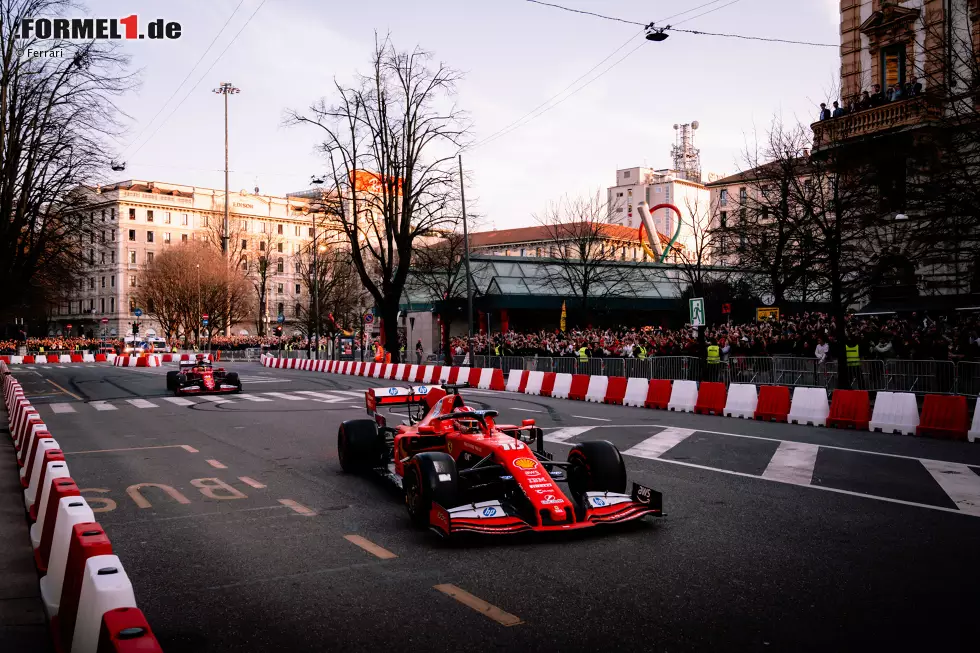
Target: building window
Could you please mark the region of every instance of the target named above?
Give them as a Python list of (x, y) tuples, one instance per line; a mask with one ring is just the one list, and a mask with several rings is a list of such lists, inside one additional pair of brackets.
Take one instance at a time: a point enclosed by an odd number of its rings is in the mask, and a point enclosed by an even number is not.
[(284, 263), (283, 258), (279, 257), (277, 261), (277, 272), (279, 273), (283, 273), (284, 271)]
[(167, 224), (171, 224), (172, 215), (169, 211), (164, 213), (164, 223)]
[(616, 196), (617, 197), (623, 197), (624, 193), (622, 192), (618, 192)]
[(542, 254), (542, 249), (539, 247), (538, 246), (535, 250), (535, 255), (536, 257), (540, 257)]
[(314, 238), (315, 229), (314, 227), (310, 227), (308, 231), (309, 231), (309, 236), (310, 238)]
[(116, 217), (115, 214), (115, 210), (116, 209), (112, 208), (110, 210), (110, 220), (114, 221)]
[(101, 288), (106, 288), (106, 278), (107, 277), (103, 276), (101, 278)]
[(881, 60), (880, 64), (881, 76), (881, 85), (883, 92), (887, 92), (892, 86), (896, 85), (903, 86), (905, 82), (905, 63), (906, 45), (903, 43), (899, 43), (881, 49)]
[(110, 297), (110, 311), (111, 313), (115, 313), (115, 299), (114, 297)]
[(135, 300), (136, 299), (130, 299), (130, 312), (134, 311), (136, 307)]
[(146, 263), (148, 264), (152, 264), (154, 260), (154, 252), (147, 252), (146, 255)]
[(105, 252), (101, 252), (100, 255), (100, 264), (104, 265), (105, 263)]
[(521, 248), (520, 251), (520, 256), (525, 256), (525, 252), (526, 252), (525, 248)]
[(171, 233), (169, 232), (164, 232), (163, 236), (165, 245), (166, 244), (170, 244), (172, 239), (171, 237)]
[(301, 312), (302, 308), (300, 304), (296, 304), (294, 308), (295, 312), (295, 314), (298, 318), (301, 314)]
[(742, 207), (739, 211), (739, 223), (740, 225), (744, 225), (746, 221), (746, 209)]
[(89, 250), (89, 264), (94, 266), (95, 262), (94, 250)]
[(746, 202), (747, 198), (747, 190), (745, 187), (741, 187), (739, 191), (739, 199), (741, 203), (742, 203)]
[(100, 301), (100, 313), (104, 314), (105, 312), (105, 298), (101, 298)]
[(277, 227), (277, 234), (279, 235), (283, 235), (283, 233), (284, 229), (282, 224), (278, 224)]
[(247, 250), (247, 244), (248, 246), (247, 239), (242, 239), (241, 242), (241, 249), (243, 250)]
[(631, 174), (631, 172), (629, 171), (625, 171), (624, 174), (624, 178), (630, 178)]
[(135, 220), (136, 218), (136, 209), (134, 208), (130, 208), (129, 211), (129, 219), (131, 220)]
[(248, 270), (248, 261), (247, 257), (242, 257), (241, 260), (241, 268), (244, 272)]
[(90, 244), (94, 244), (95, 240), (94, 235), (94, 231), (92, 232), (90, 232)]
[(261, 241), (260, 244), (260, 251), (265, 251), (266, 249), (266, 243), (265, 241)]
[(103, 223), (106, 222), (106, 213), (104, 209), (102, 209), (101, 212), (101, 218)]
[(129, 278), (129, 285), (132, 289), (133, 288), (137, 287), (137, 277), (134, 275), (130, 275)]
[(209, 227), (209, 217), (207, 216), (203, 216), (202, 219), (202, 226), (205, 227)]
[(114, 288), (115, 286), (115, 277), (114, 275), (110, 277), (110, 288)]
[(152, 231), (148, 231), (146, 235), (146, 240), (149, 244), (154, 242), (154, 232)]
[(115, 253), (116, 254), (115, 250), (111, 250), (113, 251), (110, 251), (110, 263), (115, 265), (116, 259)]
[(294, 228), (294, 235), (298, 237), (301, 235), (301, 228), (299, 225), (295, 225)]
[(103, 243), (103, 245), (106, 241), (106, 232), (103, 230), (100, 235), (100, 243)]
[(135, 241), (136, 239), (136, 230), (134, 229), (130, 229), (128, 233), (129, 239), (129, 241)]
[(296, 283), (295, 286), (295, 294), (300, 295), (301, 293), (301, 285), (298, 283)]
[(181, 237), (181, 242), (187, 242), (188, 240), (188, 235), (186, 234), (182, 234)]
[(622, 208), (624, 207), (618, 207), (616, 210), (617, 213), (622, 213), (624, 209)]
[(154, 217), (153, 212), (152, 210), (147, 210), (146, 213), (146, 221), (148, 222), (152, 222), (154, 221)]
[(181, 225), (184, 226), (188, 226), (189, 222), (189, 217), (187, 213), (183, 213), (181, 216)]
[(89, 280), (89, 289), (94, 291), (95, 287), (95, 280), (92, 276)]
[(283, 250), (284, 246), (282, 242), (278, 242), (280, 243), (277, 243), (277, 251), (281, 253), (283, 252)]
[(727, 219), (728, 215), (727, 211), (720, 211), (720, 227), (723, 229), (727, 228)]
[(284, 284), (282, 283), (278, 283), (277, 286), (277, 294), (283, 294), (284, 292)]
[(115, 231), (111, 231), (110, 234), (110, 240), (113, 242), (115, 242), (116, 238), (115, 237), (116, 233)]
[(728, 200), (728, 190), (723, 188), (720, 192), (720, 202), (719, 202), (721, 206), (727, 206)]
[(152, 298), (148, 298), (147, 301), (147, 308), (148, 312), (152, 314), (154, 311), (154, 302)]
[(134, 250), (129, 250), (129, 263), (134, 264), (138, 263), (137, 262), (137, 252)]
[(284, 305), (283, 303), (279, 303), (277, 309), (278, 307), (278, 315), (284, 315)]
[(89, 301), (89, 309), (90, 311), (94, 311), (95, 307), (95, 300), (96, 299), (92, 298)]
[(300, 274), (301, 272), (301, 266), (300, 262), (296, 261), (294, 265), (294, 270), (296, 274)]

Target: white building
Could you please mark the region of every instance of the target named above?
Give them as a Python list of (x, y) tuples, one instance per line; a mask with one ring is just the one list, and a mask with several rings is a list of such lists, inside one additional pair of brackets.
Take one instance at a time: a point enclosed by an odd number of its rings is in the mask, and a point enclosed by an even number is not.
[[(90, 202), (86, 209), (91, 229), (90, 242), (83, 243), (87, 267), (62, 304), (54, 308), (49, 325), (49, 334), (66, 333), (66, 325), (72, 324), (71, 334), (89, 333), (119, 336), (129, 332), (136, 306), (131, 296), (137, 286), (139, 270), (166, 248), (184, 241), (207, 239), (221, 229), (224, 213), (224, 190), (152, 181), (129, 180), (84, 190)], [(266, 255), (270, 256), (269, 284), (265, 316), (258, 315), (258, 302), (252, 321), (233, 326), (233, 335), (257, 334), (256, 320), (274, 325), (278, 314), (283, 313), (288, 324), (310, 300), (300, 278), (300, 256), (306, 253), (313, 236), (311, 217), (302, 211), (309, 200), (242, 192), (230, 193), (229, 213), (230, 233), (235, 240), (229, 246), (238, 259)], [(141, 318), (143, 335), (162, 334), (159, 326), (145, 316)]]
[(680, 211), (682, 220), (681, 230), (677, 240), (688, 252), (696, 250), (692, 225), (704, 220), (704, 216), (710, 215), (710, 191), (702, 184), (687, 180), (681, 172), (669, 169), (657, 170), (641, 167), (616, 170), (616, 185), (607, 189), (607, 200), (610, 222), (639, 230), (641, 221), (637, 208), (640, 202), (645, 201), (651, 208), (656, 229), (668, 238), (672, 238), (677, 228), (677, 215), (669, 208), (655, 208), (662, 204), (671, 204)]

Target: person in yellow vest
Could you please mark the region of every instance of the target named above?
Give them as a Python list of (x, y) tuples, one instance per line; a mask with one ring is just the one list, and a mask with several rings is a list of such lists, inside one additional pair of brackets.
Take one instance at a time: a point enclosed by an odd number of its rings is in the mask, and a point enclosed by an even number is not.
[(588, 350), (586, 346), (582, 345), (577, 351), (579, 358), (579, 363), (587, 363), (589, 360)]
[(384, 358), (384, 348), (378, 344), (375, 344), (375, 353), (374, 360), (377, 364), (383, 362)]
[(44, 354), (45, 352), (45, 348), (42, 346), (39, 347), (39, 352), (40, 354)]
[(647, 351), (645, 347), (641, 344), (640, 346), (639, 344), (639, 349), (638, 358), (641, 360), (645, 360), (647, 357)]
[(707, 375), (707, 379), (710, 381), (718, 381), (720, 368), (720, 348), (716, 341), (712, 340), (706, 349)]
[(848, 376), (850, 377), (852, 384), (856, 382), (858, 388), (863, 389), (865, 386), (861, 368), (860, 346), (857, 338), (855, 338), (853, 333), (848, 333), (845, 343), (845, 352), (846, 362), (848, 369)]

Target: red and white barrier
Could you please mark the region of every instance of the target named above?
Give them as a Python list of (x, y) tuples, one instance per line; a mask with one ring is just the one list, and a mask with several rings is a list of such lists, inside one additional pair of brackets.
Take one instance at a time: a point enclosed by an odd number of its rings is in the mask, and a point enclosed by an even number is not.
[(144, 356), (117, 356), (113, 362), (113, 365), (119, 367), (156, 367), (160, 366), (160, 356), (156, 355), (146, 355)]
[[(77, 501), (70, 501), (59, 504), (57, 519), (52, 544), (47, 573), (40, 581), (41, 598), (48, 616), (50, 620), (58, 615), (62, 597), (69, 557), (79, 558), (82, 548), (92, 551), (89, 557), (113, 552), (109, 541), (100, 525), (94, 521), (94, 514), (83, 498), (79, 497)], [(81, 586), (74, 578), (70, 578), (69, 585)]]
[(672, 383), (672, 389), (669, 404), (668, 402), (667, 409), (672, 411), (689, 412), (693, 412), (697, 404), (698, 392), (697, 382), (684, 380), (677, 380)]
[(724, 415), (728, 417), (735, 417), (753, 420), (758, 402), (757, 390), (754, 384), (730, 384), (728, 391), (728, 396), (724, 411)]
[(627, 381), (626, 390), (624, 395), (623, 404), (627, 406), (640, 407), (644, 407), (650, 384), (646, 379), (634, 378), (629, 378)]
[(89, 558), (85, 565), (77, 611), (70, 647), (65, 649), (73, 653), (98, 653), (97, 649), (103, 616), (108, 611), (124, 607), (135, 608), (136, 603), (132, 585), (119, 558), (115, 555), (100, 555)]
[(142, 612), (138, 608), (122, 607), (110, 610), (103, 614), (97, 649), (98, 653), (162, 653), (162, 648), (152, 632)]
[(603, 403), (605, 399), (608, 383), (608, 376), (594, 375), (589, 377), (587, 388), (585, 395), (585, 401), (595, 403)]

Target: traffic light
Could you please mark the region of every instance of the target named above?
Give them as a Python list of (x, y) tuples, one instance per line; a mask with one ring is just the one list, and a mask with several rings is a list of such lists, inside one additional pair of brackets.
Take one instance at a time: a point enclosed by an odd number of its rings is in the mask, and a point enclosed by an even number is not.
[(283, 329), (281, 325), (275, 327), (275, 332), (277, 336), (281, 336), (283, 332)]

